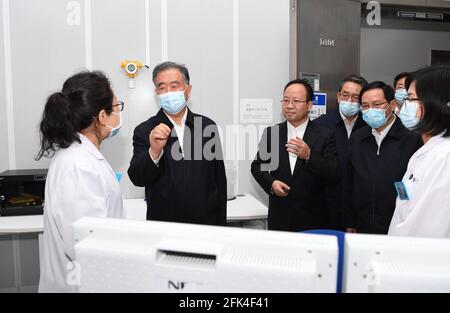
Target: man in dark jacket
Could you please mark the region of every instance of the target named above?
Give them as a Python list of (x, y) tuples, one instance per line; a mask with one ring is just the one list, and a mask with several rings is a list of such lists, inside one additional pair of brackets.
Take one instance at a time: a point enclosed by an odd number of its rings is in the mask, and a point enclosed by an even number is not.
[(393, 112), (397, 104), (394, 98), (394, 89), (382, 82), (373, 82), (361, 90), (360, 96), (363, 118), (369, 126), (359, 129), (350, 140), (350, 151), (347, 178), (345, 185), (345, 189), (347, 213), (347, 231), (362, 233), (387, 234), (391, 219), (395, 208), (396, 196), (395, 182), (401, 181), (406, 170), (409, 159), (422, 146), (422, 141), (419, 135), (406, 129)]
[(161, 108), (157, 114), (135, 128), (133, 139), (134, 152), (128, 171), (129, 178), (136, 186), (145, 187), (145, 191), (147, 203), (147, 220), (154, 220), (213, 225), (226, 225), (226, 179), (220, 140), (216, 124), (211, 119), (191, 112), (185, 103), (190, 97), (191, 88), (189, 74), (186, 67), (172, 62), (164, 62), (156, 67), (153, 72), (153, 79)]
[[(356, 131), (366, 125), (362, 118), (360, 111), (359, 95), (362, 88), (367, 85), (367, 81), (362, 77), (356, 74), (345, 77), (340, 83), (337, 94), (338, 108), (330, 110), (326, 114), (314, 120), (314, 122), (333, 131), (335, 136), (338, 157), (340, 165), (341, 175), (342, 182), (345, 174), (348, 161), (349, 145), (349, 141)], [(330, 228), (337, 230), (344, 230), (344, 219), (343, 188), (343, 184), (338, 184), (334, 187), (327, 187), (326, 191), (328, 212)]]
[(339, 168), (333, 132), (318, 125), (308, 119), (308, 114), (312, 106), (313, 92), (311, 87), (305, 80), (295, 80), (288, 83), (285, 88), (282, 103), (283, 114), (287, 121), (265, 129), (257, 155), (251, 166), (251, 171), (255, 179), (269, 196), (268, 228), (272, 230), (295, 231), (324, 228), (328, 228), (328, 221), (326, 213), (325, 184), (335, 184), (339, 178)]

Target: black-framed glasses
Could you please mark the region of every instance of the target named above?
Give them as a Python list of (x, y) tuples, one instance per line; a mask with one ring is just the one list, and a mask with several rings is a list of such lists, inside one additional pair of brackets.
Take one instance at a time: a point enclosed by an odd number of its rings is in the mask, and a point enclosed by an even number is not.
[(293, 103), (295, 105), (300, 105), (302, 103), (306, 103), (310, 101), (306, 100), (292, 99), (291, 99), (284, 99), (280, 101), (280, 103), (286, 106), (290, 104), (291, 103)]
[(119, 106), (119, 110), (121, 113), (124, 109), (124, 102), (120, 101), (118, 101), (117, 104), (112, 106), (112, 107)]

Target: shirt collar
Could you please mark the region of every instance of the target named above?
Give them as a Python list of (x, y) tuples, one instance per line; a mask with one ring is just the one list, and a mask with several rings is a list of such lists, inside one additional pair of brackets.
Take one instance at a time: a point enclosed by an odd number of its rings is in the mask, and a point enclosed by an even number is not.
[(343, 122), (344, 122), (344, 124), (348, 126), (352, 126), (355, 125), (356, 122), (359, 116), (359, 114), (356, 115), (356, 119), (355, 117), (349, 124), (347, 121), (348, 120), (346, 116), (339, 110), (338, 110)]
[(307, 117), (306, 121), (297, 127), (295, 127), (288, 121), (287, 120), (288, 131), (291, 132), (301, 132), (305, 130), (308, 124), (309, 120)]
[(90, 153), (100, 160), (104, 160), (105, 159), (103, 155), (91, 141), (85, 136), (81, 133), (78, 133), (79, 139), (80, 137), (81, 144), (80, 144), (82, 148)]
[[(179, 127), (183, 127), (185, 125), (189, 109), (186, 106), (186, 109), (181, 121), (181, 126)], [(172, 118), (172, 117), (165, 112), (164, 113), (167, 117), (174, 127), (178, 127), (178, 126)]]
[(380, 133), (375, 129), (372, 129), (372, 134), (375, 136), (381, 136), (383, 138), (385, 137), (394, 124), (396, 120), (396, 117), (394, 113), (394, 118), (392, 122)]

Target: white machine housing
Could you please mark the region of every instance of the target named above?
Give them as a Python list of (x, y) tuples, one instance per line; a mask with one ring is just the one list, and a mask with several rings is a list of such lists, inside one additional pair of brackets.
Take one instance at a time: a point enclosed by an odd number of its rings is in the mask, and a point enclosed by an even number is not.
[(401, 237), (378, 235), (346, 234), (345, 238), (344, 261), (344, 291), (352, 293), (387, 293), (450, 292), (450, 239), (443, 239), (408, 237)]
[(336, 291), (338, 251), (337, 239), (333, 236), (327, 236), (238, 228), (149, 221), (145, 222), (124, 220), (91, 218), (87, 217), (74, 223), (76, 261), (81, 273), (80, 292), (221, 292), (243, 292), (247, 293), (262, 292), (324, 292), (331, 293)]

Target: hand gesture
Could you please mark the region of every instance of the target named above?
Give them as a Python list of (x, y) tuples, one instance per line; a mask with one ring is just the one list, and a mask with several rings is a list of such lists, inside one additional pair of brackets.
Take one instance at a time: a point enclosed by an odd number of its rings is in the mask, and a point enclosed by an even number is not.
[(153, 129), (150, 133), (149, 135), (150, 147), (150, 152), (152, 156), (153, 159), (158, 159), (163, 149), (167, 143), (168, 138), (169, 138), (171, 131), (170, 127), (162, 123), (161, 123)]
[(298, 137), (289, 140), (286, 146), (287, 151), (294, 154), (301, 159), (308, 160), (311, 152), (309, 147), (303, 140)]
[(290, 187), (286, 184), (278, 180), (275, 180), (272, 184), (272, 190), (275, 195), (281, 197), (286, 197), (288, 194), (290, 190)]

